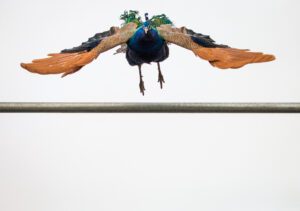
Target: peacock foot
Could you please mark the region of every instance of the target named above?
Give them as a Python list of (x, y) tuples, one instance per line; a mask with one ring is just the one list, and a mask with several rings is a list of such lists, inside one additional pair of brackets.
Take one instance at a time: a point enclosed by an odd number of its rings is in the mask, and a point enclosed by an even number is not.
[(142, 95), (146, 94), (144, 93), (146, 89), (145, 88), (143, 79), (142, 81), (141, 79), (139, 85), (140, 91), (142, 94)]

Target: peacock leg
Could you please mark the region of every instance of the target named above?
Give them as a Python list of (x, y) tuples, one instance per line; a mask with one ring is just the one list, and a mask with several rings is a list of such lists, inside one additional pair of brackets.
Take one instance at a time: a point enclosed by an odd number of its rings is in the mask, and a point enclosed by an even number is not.
[(157, 61), (159, 74), (158, 77), (158, 81), (160, 84), (161, 90), (163, 87), (163, 83), (165, 83), (164, 78), (161, 72), (160, 63), (158, 62)]
[(144, 82), (142, 78), (143, 78), (142, 74), (141, 65), (138, 65), (139, 69), (139, 73), (140, 81), (139, 85), (140, 91), (144, 96), (145, 87), (144, 86)]

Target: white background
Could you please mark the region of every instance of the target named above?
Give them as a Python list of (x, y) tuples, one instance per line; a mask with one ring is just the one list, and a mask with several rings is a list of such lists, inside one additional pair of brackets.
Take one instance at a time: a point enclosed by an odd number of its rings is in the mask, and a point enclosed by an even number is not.
[[(0, 56), (1, 60), (0, 83), (0, 101), (48, 102), (201, 102), (300, 102), (299, 86), (299, 38), (300, 2), (295, 0), (207, 1), (118, 1), (68, 1), (2, 0), (0, 4)], [(300, 154), (300, 116), (296, 115), (178, 114), (67, 114), (0, 114), (0, 210), (162, 210), (300, 210), (300, 172), (299, 168)], [(124, 55), (113, 56), (113, 51), (101, 54), (98, 59), (75, 74), (63, 79), (58, 76), (42, 76), (29, 73), (19, 67), (19, 62), (27, 62), (78, 44), (97, 33), (106, 30), (113, 25), (120, 25), (119, 16), (126, 9), (135, 9), (152, 14), (166, 13), (177, 26), (186, 26), (198, 32), (211, 35), (218, 43), (276, 54), (276, 62), (250, 65), (238, 70), (218, 70), (196, 57), (191, 52), (172, 45), (170, 58), (161, 65), (166, 81), (165, 88), (161, 91), (157, 80), (156, 64), (143, 66), (146, 94), (145, 98), (139, 93), (137, 68), (128, 65)]]

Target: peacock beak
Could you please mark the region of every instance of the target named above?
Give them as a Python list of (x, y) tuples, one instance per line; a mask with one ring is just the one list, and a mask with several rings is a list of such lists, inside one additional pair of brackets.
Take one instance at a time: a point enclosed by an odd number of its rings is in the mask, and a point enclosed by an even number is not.
[(142, 28), (144, 29), (145, 34), (147, 34), (149, 30), (149, 28), (147, 27)]

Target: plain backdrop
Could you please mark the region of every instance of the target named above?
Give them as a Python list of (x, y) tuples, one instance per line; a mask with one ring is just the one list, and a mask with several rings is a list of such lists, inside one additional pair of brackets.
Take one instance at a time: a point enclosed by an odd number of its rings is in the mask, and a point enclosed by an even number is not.
[[(65, 0), (1, 0), (0, 5), (0, 56), (1, 60), (0, 83), (0, 102), (201, 102), (300, 102), (299, 70), (300, 2), (295, 0), (262, 0), (242, 1), (238, 0), (176, 1), (141, 0), (137, 1)], [(139, 211), (162, 210), (245, 210), (300, 211), (300, 115), (216, 114), (0, 114), (0, 210), (6, 211), (121, 210)], [(44, 76), (29, 73), (20, 68), (19, 64), (77, 45), (97, 33), (122, 24), (118, 17), (126, 10), (135, 9), (151, 15), (165, 13), (178, 26), (185, 26), (201, 33), (208, 34), (219, 43), (241, 48), (275, 54), (277, 58), (275, 62), (250, 65), (238, 70), (219, 70), (212, 67), (207, 62), (195, 57), (193, 53), (173, 45), (170, 46), (170, 58), (161, 64), (166, 83), (161, 91), (157, 79), (156, 64), (142, 66), (147, 93), (144, 97), (139, 93), (137, 68), (128, 65), (124, 55), (113, 56), (114, 50), (101, 54), (99, 58), (74, 75), (61, 79), (58, 75)]]

